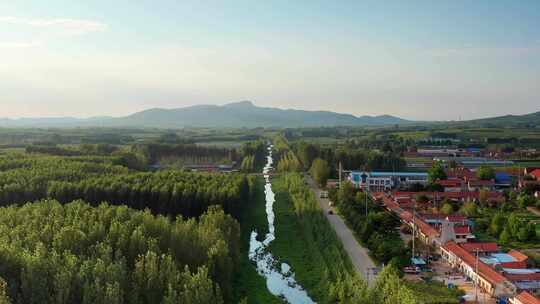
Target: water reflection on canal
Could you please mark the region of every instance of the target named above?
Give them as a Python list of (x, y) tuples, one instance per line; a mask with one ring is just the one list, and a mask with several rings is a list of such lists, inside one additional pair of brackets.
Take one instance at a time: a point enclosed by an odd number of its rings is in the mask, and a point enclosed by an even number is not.
[(294, 273), (291, 271), (290, 266), (285, 263), (278, 264), (267, 248), (275, 238), (275, 233), (273, 205), (275, 201), (275, 196), (272, 190), (269, 172), (273, 169), (272, 144), (268, 148), (267, 163), (263, 170), (263, 174), (265, 179), (266, 211), (269, 227), (269, 231), (262, 242), (257, 240), (258, 233), (254, 230), (251, 234), (249, 254), (250, 260), (256, 263), (257, 272), (266, 278), (268, 290), (274, 295), (283, 297), (288, 302), (294, 304), (308, 304), (315, 303), (308, 295), (306, 291), (295, 281)]

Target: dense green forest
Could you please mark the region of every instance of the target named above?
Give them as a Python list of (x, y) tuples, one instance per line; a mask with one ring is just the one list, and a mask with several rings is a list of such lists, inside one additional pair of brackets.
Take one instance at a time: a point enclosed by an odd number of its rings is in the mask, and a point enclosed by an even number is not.
[(191, 165), (208, 164), (228, 164), (244, 172), (252, 172), (260, 170), (265, 163), (267, 150), (266, 142), (262, 140), (244, 142), (240, 147), (205, 145), (199, 145), (178, 138), (173, 134), (168, 133), (150, 142), (124, 146), (105, 144), (60, 145), (55, 143), (43, 143), (27, 145), (24, 150), (26, 154), (37, 156), (42, 155), (71, 157), (94, 156), (107, 156), (112, 158), (116, 163), (132, 169), (143, 171), (151, 169), (182, 169)]
[(267, 150), (267, 146), (265, 142), (261, 140), (257, 141), (244, 143), (241, 148), (240, 152), (243, 157), (240, 169), (244, 172), (252, 172), (260, 170), (264, 165), (266, 160)]
[(326, 161), (332, 168), (331, 172), (335, 177), (338, 164), (341, 163), (344, 169), (353, 170), (358, 170), (360, 169), (378, 171), (398, 171), (402, 170), (406, 167), (406, 163), (404, 159), (399, 156), (402, 151), (395, 149), (391, 145), (384, 146), (379, 150), (372, 150), (368, 148), (349, 143), (342, 145), (323, 145), (301, 141), (291, 146), (304, 168), (309, 169), (315, 159), (319, 158)]
[(290, 172), (307, 171), (311, 169), (313, 163), (316, 159), (324, 161), (328, 167), (328, 172), (330, 177), (336, 178), (340, 162), (343, 169), (350, 170), (393, 171), (400, 171), (405, 169), (406, 165), (405, 161), (401, 156), (402, 150), (402, 146), (381, 145), (381, 149), (374, 150), (368, 147), (356, 144), (353, 141), (342, 144), (322, 144), (315, 142), (298, 141), (290, 142), (284, 135), (274, 137), (276, 156), (278, 161), (277, 170), (281, 172)]
[(204, 163), (209, 163), (217, 161), (230, 163), (231, 162), (240, 160), (237, 150), (223, 147), (200, 146), (193, 144), (176, 144), (154, 143), (150, 143), (148, 144), (143, 144), (135, 145), (131, 148), (131, 152), (141, 155), (147, 160), (149, 164), (159, 163), (165, 159), (175, 158), (178, 159), (188, 159), (191, 164)]
[(106, 200), (113, 204), (126, 204), (131, 207), (139, 209), (149, 208), (152, 212), (174, 215), (180, 214), (187, 217), (197, 216), (203, 213), (209, 205), (221, 205), (227, 213), (236, 213), (242, 202), (248, 200), (249, 188), (246, 175), (236, 174), (214, 174), (177, 171), (143, 172), (133, 172), (122, 166), (115, 164), (117, 160), (112, 157), (103, 157), (87, 156), (83, 157), (27, 156), (0, 157), (0, 204), (24, 203), (46, 198), (56, 199), (62, 203), (66, 203), (76, 199), (82, 199), (95, 205)]
[[(232, 149), (202, 148), (187, 144), (147, 145), (149, 154), (141, 152), (140, 147), (126, 148), (102, 144), (98, 145), (82, 145), (73, 146), (31, 145), (22, 152), (4, 151), (0, 156), (0, 206), (10, 206), (0, 209), (0, 230), (2, 234), (0, 253), (0, 302), (9, 299), (15, 303), (230, 303), (233, 298), (234, 275), (238, 273), (240, 242), (240, 225), (234, 218), (253, 194), (251, 178), (243, 174), (196, 173), (181, 170), (147, 171), (146, 164), (154, 157), (158, 159), (171, 153), (181, 157), (205, 151), (210, 158), (217, 151), (235, 157)], [(135, 162), (144, 164), (140, 166), (131, 166)]]
[(0, 208), (0, 275), (7, 283), (8, 293), (14, 303), (202, 303), (221, 303), (232, 296), (232, 279), (237, 267), (239, 256), (240, 226), (235, 220), (216, 207), (212, 208), (198, 219), (183, 220), (180, 216), (175, 220), (162, 216), (155, 216), (148, 212), (136, 211), (125, 206), (111, 206), (105, 203), (95, 207), (79, 201), (63, 205), (55, 201), (43, 201), (31, 204)]

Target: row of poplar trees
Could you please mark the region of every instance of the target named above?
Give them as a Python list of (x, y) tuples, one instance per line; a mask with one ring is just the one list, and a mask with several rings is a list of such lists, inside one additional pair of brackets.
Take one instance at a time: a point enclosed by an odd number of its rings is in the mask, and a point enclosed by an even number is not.
[(79, 158), (42, 156), (41, 157), (11, 158), (0, 159), (0, 168), (5, 168), (0, 173), (0, 205), (18, 204), (48, 198), (56, 199), (62, 203), (67, 203), (77, 199), (82, 199), (94, 205), (106, 201), (112, 204), (124, 204), (137, 209), (148, 208), (156, 213), (193, 217), (201, 215), (210, 205), (221, 205), (226, 212), (236, 214), (239, 210), (241, 202), (246, 201), (249, 195), (249, 188), (247, 177), (242, 174), (222, 174), (196, 173), (180, 171), (134, 172), (122, 166), (116, 165), (108, 158)]
[(149, 212), (137, 211), (124, 206), (112, 206), (104, 204), (94, 208), (81, 201), (63, 205), (55, 201), (48, 200), (25, 205), (0, 208), (0, 275), (7, 284), (1, 284), (0, 301), (19, 303), (90, 303), (94, 304), (129, 303), (222, 303), (231, 299), (233, 278), (239, 259), (240, 228), (238, 223), (218, 207), (212, 207), (197, 220), (171, 219), (167, 217), (153, 215)]

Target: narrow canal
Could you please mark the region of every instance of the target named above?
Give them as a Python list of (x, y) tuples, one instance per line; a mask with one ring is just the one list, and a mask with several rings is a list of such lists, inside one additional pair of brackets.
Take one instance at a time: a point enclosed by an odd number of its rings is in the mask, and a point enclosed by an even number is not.
[(296, 282), (294, 273), (289, 265), (285, 263), (279, 264), (275, 259), (269, 250), (268, 247), (275, 238), (275, 228), (274, 223), (275, 215), (273, 209), (273, 205), (275, 201), (275, 195), (272, 189), (270, 173), (273, 169), (273, 162), (272, 153), (273, 145), (269, 145), (268, 150), (267, 163), (263, 170), (263, 175), (265, 179), (266, 212), (269, 226), (268, 233), (262, 242), (257, 239), (258, 233), (255, 231), (251, 232), (249, 255), (250, 260), (256, 263), (257, 272), (262, 276), (266, 278), (267, 287), (272, 294), (284, 298), (288, 303), (297, 304), (308, 304), (315, 303), (308, 295), (306, 291)]

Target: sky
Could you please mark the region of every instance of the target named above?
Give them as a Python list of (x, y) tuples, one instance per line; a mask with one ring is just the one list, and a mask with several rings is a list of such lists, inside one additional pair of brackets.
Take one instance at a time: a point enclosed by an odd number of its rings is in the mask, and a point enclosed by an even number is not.
[(249, 99), (259, 106), (313, 110), (327, 110), (358, 115), (390, 114), (410, 119), (433, 120), (457, 120), (540, 111), (540, 1), (459, 0), (449, 1), (378, 1), (264, 1), (100, 0), (84, 1), (62, 0), (18, 0), (0, 2), (0, 117), (103, 116), (121, 116), (154, 107), (175, 108), (199, 104), (222, 104)]

